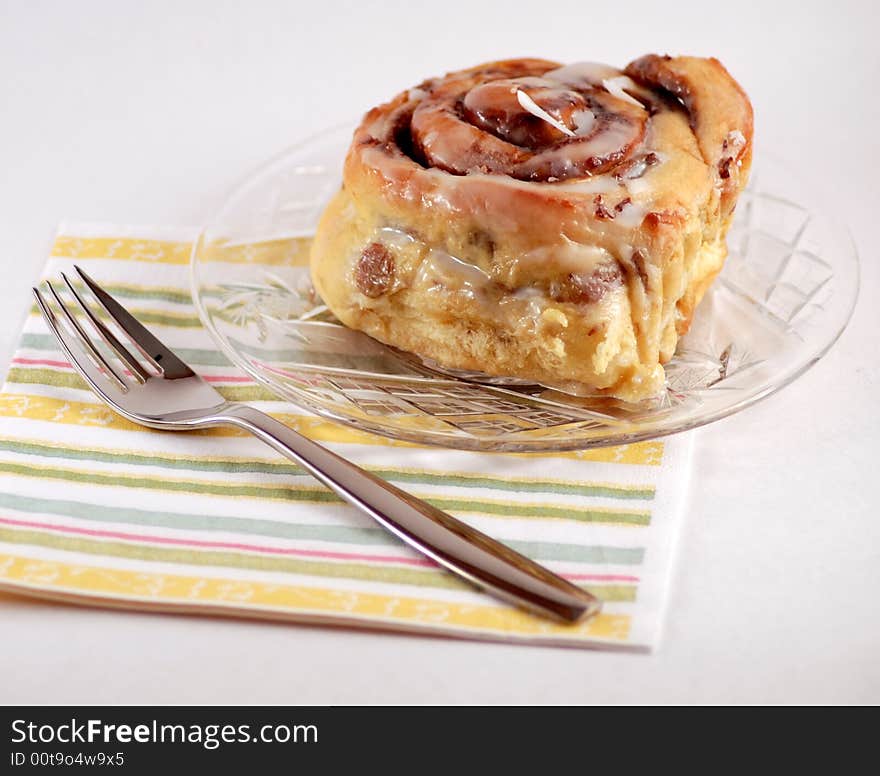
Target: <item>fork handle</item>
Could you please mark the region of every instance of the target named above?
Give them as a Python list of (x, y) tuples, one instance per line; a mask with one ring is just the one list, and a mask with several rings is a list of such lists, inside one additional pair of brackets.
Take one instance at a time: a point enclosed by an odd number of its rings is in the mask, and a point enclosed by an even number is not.
[(598, 612), (602, 605), (597, 598), (508, 547), (425, 502), (418, 499), (346, 460), (262, 412), (244, 404), (231, 404), (224, 408), (220, 421), (248, 431), (283, 455), (296, 462), (343, 499), (362, 511), (409, 544), (451, 571), (500, 598), (517, 604), (535, 612), (569, 622), (579, 621)]

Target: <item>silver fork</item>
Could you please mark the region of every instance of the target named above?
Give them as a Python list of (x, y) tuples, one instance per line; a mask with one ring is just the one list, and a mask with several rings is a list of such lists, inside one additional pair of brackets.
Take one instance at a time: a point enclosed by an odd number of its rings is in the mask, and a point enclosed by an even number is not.
[[(119, 414), (138, 424), (163, 430), (182, 431), (227, 425), (246, 430), (299, 465), (350, 504), (361, 510), (401, 539), (456, 574), (496, 596), (543, 615), (574, 623), (597, 613), (601, 606), (599, 599), (497, 541), (351, 463), (251, 406), (227, 401), (151, 333), (79, 267), (74, 268), (96, 302), (136, 348), (134, 352), (119, 340), (63, 272), (61, 277), (80, 317), (50, 282), (46, 284), (60, 312), (60, 319), (39, 289), (33, 289), (40, 310), (72, 364), (94, 392)], [(104, 355), (78, 318), (82, 317), (119, 360)]]

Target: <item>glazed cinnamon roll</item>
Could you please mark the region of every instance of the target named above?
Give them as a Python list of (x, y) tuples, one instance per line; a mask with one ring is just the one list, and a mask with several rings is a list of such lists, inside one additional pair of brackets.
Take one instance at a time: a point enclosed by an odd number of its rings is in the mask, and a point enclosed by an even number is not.
[(490, 63), (426, 81), (369, 112), (355, 132), (344, 166), (343, 185), (322, 216), (312, 248), (312, 276), (320, 294), (342, 323), (447, 367), (521, 378), (636, 401), (658, 394), (664, 384), (664, 367), (690, 323), (696, 306), (726, 257), (725, 235), (739, 194), (747, 180), (752, 148), (752, 109), (744, 92), (716, 59), (648, 55), (621, 69), (595, 64), (562, 65), (538, 59), (516, 59)]

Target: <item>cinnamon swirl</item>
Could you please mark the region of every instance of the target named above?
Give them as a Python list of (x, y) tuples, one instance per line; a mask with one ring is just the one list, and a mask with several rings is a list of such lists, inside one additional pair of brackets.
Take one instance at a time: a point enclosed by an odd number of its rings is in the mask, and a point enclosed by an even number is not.
[(367, 113), (354, 135), (345, 163), (343, 185), (322, 216), (312, 248), (312, 275), (319, 293), (341, 321), (380, 340), (449, 367), (524, 378), (550, 385), (578, 385), (632, 402), (654, 395), (664, 387), (664, 367), (726, 255), (725, 235), (751, 163), (752, 111), (745, 93), (716, 59), (647, 55), (620, 69), (594, 64), (566, 65), (535, 59), (502, 60), (426, 81)]

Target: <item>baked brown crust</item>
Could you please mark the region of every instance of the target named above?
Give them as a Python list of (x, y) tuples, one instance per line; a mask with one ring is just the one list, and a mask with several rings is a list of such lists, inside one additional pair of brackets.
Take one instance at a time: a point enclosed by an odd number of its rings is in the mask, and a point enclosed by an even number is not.
[(368, 112), (355, 133), (345, 162), (343, 186), (323, 214), (312, 249), (312, 275), (320, 295), (342, 322), (387, 343), (451, 367), (524, 378), (561, 387), (574, 386), (634, 401), (654, 395), (664, 386), (663, 368), (726, 257), (725, 235), (749, 170), (753, 135), (751, 106), (743, 91), (717, 60), (649, 55), (633, 62), (623, 71), (596, 65), (561, 66), (547, 60), (517, 59), (490, 63), (425, 82)]

